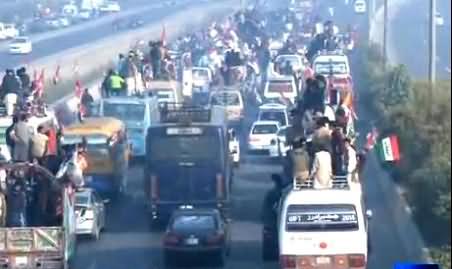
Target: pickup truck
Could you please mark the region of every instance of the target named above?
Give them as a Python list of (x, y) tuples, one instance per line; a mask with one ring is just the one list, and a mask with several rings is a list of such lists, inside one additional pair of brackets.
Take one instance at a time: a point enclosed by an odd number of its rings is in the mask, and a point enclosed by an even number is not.
[[(0, 170), (8, 171), (8, 175), (22, 169), (25, 178), (33, 178), (37, 179), (38, 184), (45, 184), (50, 183), (50, 188), (40, 187), (41, 192), (46, 192), (46, 195), (39, 195), (40, 198), (34, 203), (39, 204), (45, 199), (50, 210), (51, 214), (47, 214), (46, 221), (42, 217), (39, 221), (43, 224), (37, 226), (31, 225), (23, 227), (8, 227), (4, 227), (0, 227), (0, 268), (26, 269), (68, 269), (76, 248), (75, 222), (74, 203), (75, 203), (74, 192), (71, 185), (59, 183), (53, 175), (47, 170), (39, 165), (27, 163), (0, 163)], [(6, 204), (1, 202), (2, 209), (0, 212), (5, 212)], [(9, 186), (5, 196), (8, 196), (12, 188)], [(2, 220), (7, 219), (2, 215)], [(3, 199), (5, 195), (2, 192)], [(3, 202), (7, 201), (2, 199)]]

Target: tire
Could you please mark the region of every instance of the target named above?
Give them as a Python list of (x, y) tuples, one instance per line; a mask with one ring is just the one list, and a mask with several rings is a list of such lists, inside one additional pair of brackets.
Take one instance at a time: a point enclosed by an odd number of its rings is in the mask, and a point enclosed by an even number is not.
[(100, 240), (100, 236), (101, 230), (98, 226), (97, 224), (96, 227), (93, 232), (92, 237), (93, 240), (98, 241)]
[(276, 249), (273, 249), (269, 243), (270, 242), (263, 241), (262, 250), (262, 257), (263, 261), (274, 261), (278, 259), (278, 254)]
[(214, 260), (215, 266), (222, 267), (225, 265), (226, 257), (227, 255), (225, 250), (220, 250), (215, 256), (215, 262)]

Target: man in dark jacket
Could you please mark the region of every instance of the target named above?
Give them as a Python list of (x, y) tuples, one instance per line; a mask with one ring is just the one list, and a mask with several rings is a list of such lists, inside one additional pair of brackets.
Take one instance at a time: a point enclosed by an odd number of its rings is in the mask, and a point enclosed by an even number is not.
[(161, 68), (161, 62), (162, 58), (161, 49), (161, 42), (151, 42), (150, 57), (153, 70), (154, 79), (158, 79), (160, 78)]
[(18, 94), (20, 93), (20, 89), (21, 87), (19, 79), (15, 76), (14, 70), (10, 69), (7, 69), (6, 72), (5, 76), (3, 78), (1, 86), (1, 95), (0, 97), (3, 98), (6, 94), (10, 93), (14, 93)]
[(17, 75), (21, 83), (22, 90), (26, 92), (29, 91), (29, 90), (31, 86), (31, 80), (29, 75), (27, 74), (26, 69), (25, 67), (21, 67), (21, 68), (17, 70)]

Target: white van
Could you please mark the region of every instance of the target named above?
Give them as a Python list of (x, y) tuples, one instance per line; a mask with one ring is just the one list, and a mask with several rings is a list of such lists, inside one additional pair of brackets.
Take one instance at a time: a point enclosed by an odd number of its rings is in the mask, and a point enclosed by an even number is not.
[(327, 76), (332, 75), (340, 77), (346, 77), (350, 76), (350, 66), (349, 61), (347, 55), (342, 53), (328, 52), (326, 53), (321, 53), (314, 58), (313, 63), (313, 69), (316, 74)]
[(291, 104), (295, 104), (298, 94), (298, 90), (295, 82), (293, 77), (273, 77), (268, 80), (265, 85), (264, 92), (264, 98), (268, 100), (279, 100), (284, 99), (288, 100)]
[(112, 97), (100, 100), (99, 115), (105, 117), (114, 117), (126, 123), (128, 139), (131, 143), (132, 147), (132, 157), (145, 157), (145, 138), (149, 127), (159, 121), (159, 109), (157, 97), (150, 98), (128, 97)]
[(310, 188), (312, 182), (299, 185), (295, 188), (288, 190), (280, 202), (278, 219), (279, 229), (278, 234), (281, 269), (295, 269), (299, 268), (326, 269), (344, 268), (351, 269), (367, 269), (368, 249), (368, 220), (372, 213), (365, 210), (361, 191), (349, 188), (346, 180), (336, 180), (340, 183), (333, 181), (334, 188), (319, 190)]
[(245, 115), (244, 101), (241, 92), (236, 90), (217, 90), (211, 92), (209, 100), (209, 104), (212, 106), (222, 106), (226, 108), (228, 124), (232, 126), (237, 125), (238, 128), (242, 125)]

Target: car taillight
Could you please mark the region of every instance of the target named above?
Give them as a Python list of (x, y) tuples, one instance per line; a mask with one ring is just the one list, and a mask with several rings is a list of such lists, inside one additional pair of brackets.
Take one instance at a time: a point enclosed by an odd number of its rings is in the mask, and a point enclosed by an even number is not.
[(150, 185), (151, 191), (150, 189), (151, 196), (151, 200), (158, 200), (159, 196), (158, 189), (158, 177), (155, 175), (151, 175), (150, 178), (151, 183)]
[(223, 241), (224, 237), (224, 235), (222, 234), (212, 234), (214, 235), (209, 236), (206, 241), (209, 245), (219, 244)]
[(223, 199), (224, 197), (224, 178), (222, 174), (221, 173), (217, 173), (216, 176), (216, 187), (217, 199)]
[(260, 139), (256, 137), (249, 137), (249, 140), (250, 142), (259, 141)]
[(354, 268), (364, 267), (366, 263), (366, 260), (364, 255), (360, 254), (354, 254), (348, 256), (349, 267)]
[(334, 259), (334, 263), (336, 267), (337, 265), (337, 268), (347, 268), (347, 256), (345, 255), (341, 255), (339, 256), (335, 256)]
[(270, 142), (271, 145), (276, 145), (276, 140), (274, 139), (273, 138)]
[(306, 269), (310, 269), (314, 268), (314, 261), (312, 257), (299, 257), (298, 264), (301, 268)]
[(282, 269), (291, 269), (296, 268), (296, 256), (285, 255), (281, 255), (280, 258), (280, 264)]
[(164, 237), (164, 244), (167, 245), (174, 245), (179, 243), (180, 241), (180, 240), (179, 236), (176, 235), (172, 233), (166, 233)]

